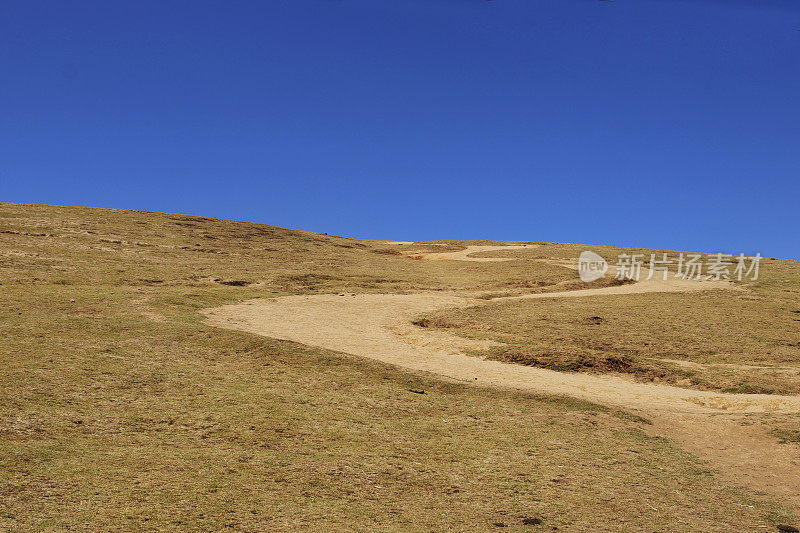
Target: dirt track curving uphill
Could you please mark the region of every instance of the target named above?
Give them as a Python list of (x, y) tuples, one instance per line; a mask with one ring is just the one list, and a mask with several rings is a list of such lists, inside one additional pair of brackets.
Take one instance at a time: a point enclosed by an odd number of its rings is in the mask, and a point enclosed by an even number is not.
[(530, 245), (512, 245), (500, 247), (489, 245), (469, 245), (463, 250), (451, 252), (431, 252), (417, 253), (414, 255), (420, 255), (425, 260), (453, 260), (477, 262), (488, 262), (511, 261), (516, 260), (512, 258), (473, 257), (474, 253), (495, 251), (500, 249), (505, 250), (511, 250), (532, 249), (539, 246), (532, 244)]
[[(253, 300), (203, 311), (209, 324), (241, 330), (374, 359), (405, 369), (430, 373), (445, 379), (479, 385), (574, 397), (631, 410), (654, 421), (652, 431), (668, 436), (692, 452), (710, 461), (731, 481), (779, 496), (800, 509), (800, 458), (795, 448), (783, 446), (757, 427), (741, 425), (741, 417), (746, 413), (800, 413), (800, 396), (784, 396), (732, 394), (692, 390), (660, 384), (641, 383), (623, 377), (560, 372), (487, 360), (463, 354), (465, 348), (486, 346), (442, 331), (433, 331), (413, 326), (410, 319), (420, 314), (447, 308), (486, 305), (486, 301), (453, 294), (432, 292), (402, 295), (379, 294), (294, 296)], [(554, 293), (532, 294), (501, 299), (526, 299), (576, 297), (601, 297), (605, 295), (731, 289), (732, 285), (726, 282), (653, 279), (634, 284)], [(425, 254), (424, 259), (484, 261), (510, 260), (506, 258), (469, 257), (473, 253), (512, 248), (493, 246), (473, 246), (458, 252)]]

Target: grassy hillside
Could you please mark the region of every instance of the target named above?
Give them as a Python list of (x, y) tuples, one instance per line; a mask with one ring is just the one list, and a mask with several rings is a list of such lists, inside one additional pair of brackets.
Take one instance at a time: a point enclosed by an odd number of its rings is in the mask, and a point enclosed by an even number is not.
[[(462, 336), (499, 341), (505, 344), (484, 355), (500, 360), (567, 371), (614, 372), (632, 374), (643, 380), (662, 381), (680, 386), (739, 393), (800, 394), (800, 262), (768, 258), (762, 261), (759, 279), (733, 283), (739, 290), (686, 293), (658, 293), (584, 298), (502, 301), (467, 309), (451, 310), (420, 317), (419, 323), (432, 327), (447, 328)], [(549, 245), (529, 252), (508, 252), (504, 255), (521, 257), (577, 257), (579, 252), (574, 245)], [(604, 248), (602, 252), (606, 258), (614, 257), (621, 249)], [(566, 282), (572, 288), (586, 287), (579, 281)]]
[[(708, 468), (664, 439), (649, 437), (641, 430), (646, 421), (591, 404), (448, 384), (339, 354), (204, 325), (198, 309), (249, 298), (299, 293), (436, 290), (539, 290), (572, 280), (575, 272), (543, 262), (463, 263), (417, 261), (388, 252), (392, 246), (261, 225), (168, 214), (59, 207), (0, 204), (0, 332), (0, 530), (49, 530), (365, 530), (515, 530), (742, 531), (774, 526), (792, 519), (785, 509), (723, 486)], [(507, 320), (516, 310), (499, 308), (496, 315), (456, 317), (466, 334), (478, 320), (523, 348), (538, 346), (521, 323)], [(604, 342), (632, 343), (636, 339), (614, 335)], [(794, 269), (786, 273), (789, 290), (797, 287)], [(699, 333), (698, 352), (711, 340)], [(554, 318), (572, 310), (548, 308)], [(768, 285), (754, 295), (772, 298)], [(752, 342), (776, 342), (768, 333)], [(568, 247), (550, 245), (555, 257)]]

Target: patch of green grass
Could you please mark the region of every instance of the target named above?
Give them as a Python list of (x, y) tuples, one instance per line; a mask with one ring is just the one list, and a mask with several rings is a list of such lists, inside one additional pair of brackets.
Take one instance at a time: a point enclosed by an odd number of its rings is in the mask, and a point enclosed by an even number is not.
[(782, 444), (793, 443), (800, 443), (800, 430), (774, 429), (772, 432), (773, 435), (779, 438)]

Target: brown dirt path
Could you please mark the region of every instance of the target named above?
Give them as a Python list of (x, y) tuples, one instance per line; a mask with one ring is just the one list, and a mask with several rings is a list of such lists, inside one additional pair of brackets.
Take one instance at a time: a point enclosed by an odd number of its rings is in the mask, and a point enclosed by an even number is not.
[(501, 247), (490, 245), (469, 245), (463, 250), (451, 252), (414, 252), (414, 255), (420, 256), (425, 260), (453, 260), (477, 262), (490, 262), (509, 261), (518, 260), (514, 258), (475, 257), (471, 254), (501, 250), (533, 249), (539, 246), (531, 243), (530, 245), (510, 245)]
[[(744, 416), (760, 413), (800, 413), (800, 396), (745, 395), (692, 390), (660, 384), (641, 383), (624, 377), (560, 372), (506, 363), (465, 355), (463, 349), (486, 347), (485, 343), (463, 339), (442, 331), (433, 331), (413, 326), (410, 319), (420, 314), (447, 308), (486, 305), (485, 301), (458, 295), (434, 292), (402, 295), (377, 294), (292, 296), (253, 300), (202, 311), (209, 324), (297, 342), (378, 360), (405, 369), (430, 373), (442, 378), (471, 384), (575, 397), (632, 411), (653, 421), (651, 431), (671, 438), (689, 451), (709, 461), (727, 481), (780, 498), (800, 511), (800, 454), (795, 446), (781, 445), (759, 425), (743, 425)], [(635, 284), (555, 293), (534, 294), (501, 299), (524, 299), (578, 297), (600, 297), (604, 295), (730, 289), (729, 283), (654, 279)], [(489, 260), (493, 258), (469, 258), (469, 253), (510, 248), (481, 246), (462, 251), (437, 254), (436, 259)]]

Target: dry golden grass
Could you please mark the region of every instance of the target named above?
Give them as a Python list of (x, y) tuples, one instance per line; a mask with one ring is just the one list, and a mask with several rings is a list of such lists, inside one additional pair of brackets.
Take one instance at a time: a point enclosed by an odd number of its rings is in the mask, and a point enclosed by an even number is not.
[(759, 281), (739, 284), (746, 290), (687, 293), (659, 293), (580, 298), (501, 301), (466, 309), (445, 311), (421, 318), (435, 327), (448, 327), (461, 336), (499, 341), (506, 345), (491, 349), (488, 356), (501, 360), (565, 371), (589, 371), (629, 373), (646, 380), (665, 381), (683, 386), (743, 393), (794, 394), (800, 392), (800, 262), (769, 259), (763, 264)]
[(705, 466), (664, 439), (649, 437), (641, 430), (646, 421), (591, 404), (448, 384), (346, 356), (204, 325), (196, 310), (248, 298), (304, 292), (394, 292), (420, 289), (501, 290), (506, 279), (560, 282), (570, 273), (520, 262), (481, 264), (428, 263), (376, 252), (386, 244), (323, 236), (260, 225), (165, 214), (0, 204), (0, 321), (3, 325), (0, 357), (0, 529), (12, 531), (51, 530), (413, 530), (503, 530), (644, 531), (736, 531), (768, 527), (794, 519), (786, 511), (721, 485)]

